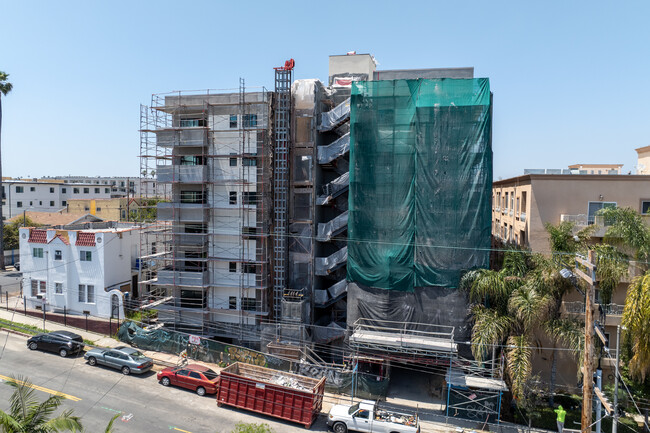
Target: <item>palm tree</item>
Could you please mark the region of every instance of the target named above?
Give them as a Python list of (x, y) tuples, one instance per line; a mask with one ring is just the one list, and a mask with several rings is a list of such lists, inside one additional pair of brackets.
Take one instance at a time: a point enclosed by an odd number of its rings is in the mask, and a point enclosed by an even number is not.
[(40, 433), (63, 432), (67, 431), (72, 432), (82, 431), (82, 426), (80, 418), (72, 415), (72, 410), (65, 411), (53, 418), (51, 417), (61, 404), (63, 399), (61, 396), (53, 395), (43, 402), (39, 402), (36, 397), (29, 381), (19, 378), (6, 382), (15, 389), (10, 398), (10, 408), (8, 413), (0, 410), (0, 431), (7, 433), (19, 433), (27, 432)]
[[(8, 74), (0, 70), (0, 184), (2, 180), (2, 168), (1, 145), (1, 138), (2, 116), (2, 96), (7, 94), (11, 91), (13, 87), (12, 83), (7, 81), (9, 74)], [(5, 198), (0, 196), (0, 270), (5, 270), (4, 257), (4, 242), (3, 244), (4, 230), (3, 231), (4, 222), (2, 216), (2, 198)]]

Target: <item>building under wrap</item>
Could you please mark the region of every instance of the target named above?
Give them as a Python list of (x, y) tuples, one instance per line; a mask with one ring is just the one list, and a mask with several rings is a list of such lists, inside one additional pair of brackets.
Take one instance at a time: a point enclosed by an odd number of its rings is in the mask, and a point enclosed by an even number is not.
[(351, 83), (350, 154), (347, 279), (349, 283), (348, 304), (348, 326), (361, 318), (453, 325), (460, 334), (465, 334), (467, 309), (465, 299), (457, 290), (460, 277), (468, 269), (488, 267), (491, 224), (490, 202), (492, 178), (491, 124), (491, 95), (488, 79), (443, 79), (364, 81)]

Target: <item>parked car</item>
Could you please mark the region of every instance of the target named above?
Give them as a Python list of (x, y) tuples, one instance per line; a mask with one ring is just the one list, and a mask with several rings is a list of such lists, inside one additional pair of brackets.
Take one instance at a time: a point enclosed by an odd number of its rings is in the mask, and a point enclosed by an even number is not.
[(157, 376), (158, 381), (164, 386), (174, 385), (195, 391), (198, 395), (202, 396), (206, 394), (215, 394), (217, 391), (217, 385), (219, 378), (218, 374), (209, 368), (201, 365), (193, 364), (177, 367), (168, 367), (159, 372)]
[(125, 375), (132, 374), (141, 374), (150, 370), (153, 366), (153, 360), (132, 347), (123, 346), (106, 349), (99, 348), (93, 349), (85, 353), (84, 357), (88, 362), (89, 365), (94, 366), (99, 364), (120, 370)]
[(20, 262), (15, 262), (14, 265), (14, 267), (16, 271), (20, 271)]
[(57, 353), (64, 358), (70, 354), (78, 355), (84, 348), (83, 338), (79, 335), (68, 331), (54, 331), (52, 332), (38, 334), (27, 340), (27, 347), (32, 350), (40, 349)]

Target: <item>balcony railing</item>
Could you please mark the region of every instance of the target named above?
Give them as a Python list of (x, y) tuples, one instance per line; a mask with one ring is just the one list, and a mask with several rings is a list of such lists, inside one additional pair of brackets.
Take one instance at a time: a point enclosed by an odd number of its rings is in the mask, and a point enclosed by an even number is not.
[(202, 165), (197, 165), (193, 166), (187, 165), (173, 165), (169, 166), (157, 166), (157, 178), (158, 182), (171, 182), (194, 183), (201, 183), (205, 181), (206, 177), (206, 166)]
[(521, 212), (520, 215), (520, 221), (522, 222), (526, 222), (526, 214), (525, 212)]
[[(624, 309), (624, 305), (610, 303), (610, 304), (596, 304), (596, 311), (598, 311), (598, 305), (606, 315), (617, 316), (621, 316)], [(563, 302), (563, 305), (566, 312), (574, 314), (585, 314), (585, 303), (580, 301), (575, 301), (573, 302)]]

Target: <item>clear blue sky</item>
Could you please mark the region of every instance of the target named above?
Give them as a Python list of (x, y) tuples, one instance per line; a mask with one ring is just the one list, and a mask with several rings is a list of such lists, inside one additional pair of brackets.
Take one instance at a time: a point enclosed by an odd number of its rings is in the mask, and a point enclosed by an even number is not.
[(354, 51), (374, 54), (381, 69), (475, 66), (476, 77), (489, 77), (494, 95), (494, 179), (522, 174), (524, 168), (564, 168), (571, 163), (624, 163), (624, 171), (634, 171), (637, 147), (650, 145), (650, 24), (650, 2), (558, 1), (371, 1), (283, 2), (263, 1), (59, 1), (4, 1), (0, 10), (0, 69), (10, 74), (15, 89), (3, 101), (3, 172), (4, 176), (87, 175), (139, 175), (139, 104), (149, 104), (151, 94), (175, 90), (236, 88), (240, 76), (250, 85), (273, 86), (273, 68), (292, 56), (296, 61), (295, 78), (327, 78), (328, 55)]

